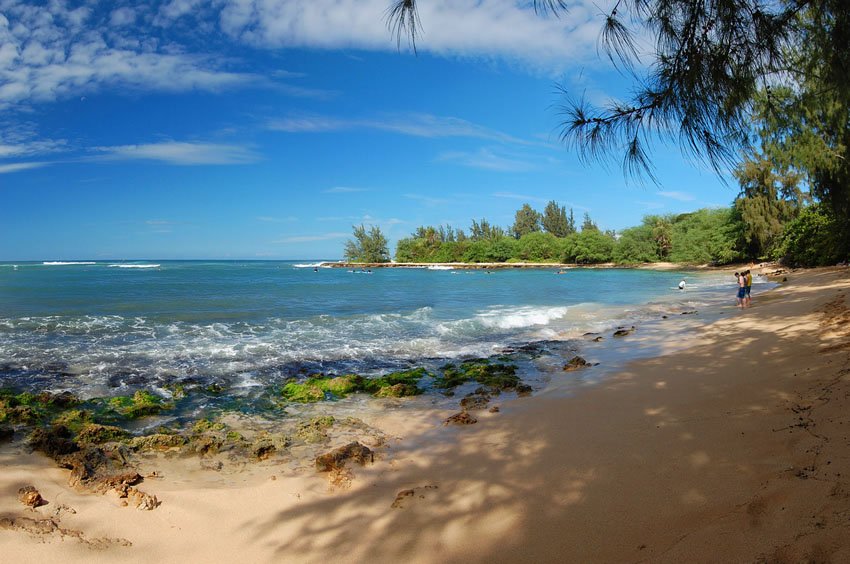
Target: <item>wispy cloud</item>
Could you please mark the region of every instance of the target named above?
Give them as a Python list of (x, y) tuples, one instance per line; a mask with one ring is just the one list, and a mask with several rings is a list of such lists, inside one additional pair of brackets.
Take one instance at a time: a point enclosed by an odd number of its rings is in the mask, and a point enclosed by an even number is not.
[(473, 138), (519, 144), (529, 144), (529, 142), (502, 132), (481, 126), (460, 118), (418, 113), (366, 119), (353, 119), (314, 115), (283, 118), (269, 121), (267, 126), (270, 130), (294, 133), (311, 132), (325, 132), (354, 129), (373, 129), (411, 136), (429, 138), (446, 138), (450, 137)]
[(343, 186), (337, 186), (324, 190), (323, 189), (323, 193), (333, 194), (348, 193), (355, 193), (368, 191), (368, 189), (364, 188), (349, 187)]
[(521, 172), (535, 169), (537, 167), (533, 163), (513, 157), (507, 157), (498, 155), (490, 149), (483, 148), (473, 152), (456, 151), (440, 153), (436, 158), (437, 161), (448, 162), (468, 167), (494, 171), (509, 172)]
[(511, 192), (497, 192), (492, 194), (493, 197), (503, 198), (510, 199), (518, 200), (526, 202), (547, 203), (551, 200), (546, 198), (524, 194), (520, 194)]
[(693, 201), (696, 199), (695, 196), (685, 192), (677, 191), (659, 191), (656, 193), (660, 196), (684, 202)]
[(340, 239), (350, 237), (350, 233), (336, 232), (332, 232), (328, 233), (311, 235), (299, 235), (284, 237), (280, 239), (273, 241), (273, 243), (280, 244), (287, 244), (311, 242), (331, 240)]
[(221, 165), (244, 164), (256, 162), (259, 158), (255, 153), (246, 147), (235, 145), (208, 143), (176, 142), (171, 141), (159, 143), (94, 148), (103, 155), (97, 158), (108, 160), (149, 160), (163, 162), (168, 164), (189, 166), (198, 165)]
[(0, 174), (4, 174), (18, 172), (38, 168), (49, 165), (51, 163), (43, 162), (25, 162), (21, 163), (15, 163), (0, 165)]

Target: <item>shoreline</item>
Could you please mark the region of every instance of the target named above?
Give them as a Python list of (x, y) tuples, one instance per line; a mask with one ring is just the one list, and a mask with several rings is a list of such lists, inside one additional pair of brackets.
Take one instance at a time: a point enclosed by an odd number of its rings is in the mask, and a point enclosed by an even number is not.
[(519, 269), (635, 269), (663, 271), (733, 271), (740, 268), (755, 268), (779, 270), (784, 271), (788, 270), (773, 262), (751, 263), (745, 263), (713, 266), (705, 264), (699, 265), (665, 262), (630, 264), (604, 263), (590, 264), (534, 262), (492, 262), (484, 263), (436, 262), (430, 263), (410, 262), (365, 263), (340, 261), (334, 262), (326, 261), (317, 263), (316, 268), (338, 268), (361, 269), (381, 268), (442, 269), (500, 270)]
[[(67, 486), (67, 473), (43, 457), (1, 446), (0, 520), (53, 516), (61, 504), (77, 511), (62, 514), (59, 523), (69, 534), (0, 529), (0, 548), (14, 560), (203, 561), (228, 558), (313, 562), (333, 560), (435, 562), (472, 561), (717, 561), (795, 561), (819, 557), (841, 562), (850, 556), (843, 515), (850, 514), (850, 458), (846, 442), (848, 371), (847, 299), (850, 282), (846, 268), (793, 273), (788, 284), (756, 297), (753, 308), (730, 315), (684, 332), (673, 353), (628, 363), (602, 381), (564, 396), (555, 385), (530, 398), (499, 401), (499, 413), (475, 412), (478, 424), (446, 428), (441, 422), (450, 411), (386, 409), (367, 423), (385, 431), (388, 440), (373, 464), (353, 467), (349, 483), (329, 484), (325, 477), (261, 462), (229, 475), (202, 468), (195, 459), (156, 458), (148, 461), (163, 477), (146, 480), (143, 487), (164, 502), (156, 511), (140, 512), (122, 506), (110, 496), (77, 492)], [(24, 510), (13, 494), (28, 479), (50, 503), (34, 510)], [(92, 539), (103, 539), (99, 551), (92, 551)]]

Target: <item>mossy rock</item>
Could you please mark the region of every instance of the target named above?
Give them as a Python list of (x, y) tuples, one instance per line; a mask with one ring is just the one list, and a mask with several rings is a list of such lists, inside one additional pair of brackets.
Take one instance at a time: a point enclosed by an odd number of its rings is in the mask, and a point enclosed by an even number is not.
[(219, 452), (224, 444), (224, 439), (220, 436), (209, 434), (204, 434), (192, 436), (188, 443), (190, 450), (201, 455), (210, 455)]
[(174, 448), (178, 448), (184, 446), (187, 442), (186, 437), (178, 434), (156, 433), (155, 434), (137, 437), (130, 440), (129, 446), (136, 451), (162, 451)]
[(363, 391), (365, 379), (361, 376), (353, 374), (333, 377), (329, 377), (322, 374), (314, 374), (304, 381), (300, 382), (293, 378), (286, 382), (281, 390), (281, 394), (287, 401), (302, 403), (312, 403), (328, 399), (332, 400), (346, 397), (348, 394)]
[(284, 435), (277, 435), (261, 434), (255, 438), (249, 449), (251, 456), (258, 461), (266, 460), (272, 456), (277, 452), (284, 449), (290, 445), (290, 441), (288, 437)]
[(214, 421), (204, 418), (205, 419), (200, 419), (194, 422), (191, 428), (192, 433), (197, 434), (201, 434), (211, 432), (223, 431), (228, 427), (223, 423), (218, 421)]
[(98, 444), (123, 441), (129, 437), (129, 434), (124, 430), (118, 427), (91, 423), (86, 425), (80, 430), (75, 439), (77, 443), (81, 445), (88, 444)]
[(151, 415), (154, 415), (173, 408), (173, 404), (163, 401), (163, 399), (145, 390), (138, 390), (132, 397), (126, 396), (117, 396), (106, 400), (107, 407), (122, 416), (133, 419)]
[(422, 394), (422, 390), (414, 384), (397, 383), (397, 384), (380, 387), (374, 394), (375, 397), (384, 398), (390, 397), (394, 398), (398, 398)]
[(335, 420), (334, 416), (319, 416), (303, 422), (299, 423), (295, 433), (297, 438), (309, 444), (313, 444), (325, 442), (329, 438), (327, 430), (334, 426)]
[(424, 391), (418, 387), (418, 382), (423, 378), (430, 375), (425, 369), (420, 367), (415, 369), (393, 372), (380, 377), (367, 380), (364, 383), (365, 390), (370, 392), (377, 397), (401, 397), (419, 395)]
[(488, 359), (480, 358), (464, 361), (457, 365), (447, 364), (442, 367), (443, 375), (435, 379), (434, 385), (438, 388), (446, 389), (455, 387), (470, 381), (474, 381), (498, 390), (513, 390), (522, 382), (516, 374), (516, 365), (501, 363), (493, 363)]
[(52, 423), (64, 425), (75, 432), (79, 432), (85, 426), (93, 422), (93, 415), (90, 411), (82, 409), (70, 409), (72, 410), (63, 411), (53, 419)]

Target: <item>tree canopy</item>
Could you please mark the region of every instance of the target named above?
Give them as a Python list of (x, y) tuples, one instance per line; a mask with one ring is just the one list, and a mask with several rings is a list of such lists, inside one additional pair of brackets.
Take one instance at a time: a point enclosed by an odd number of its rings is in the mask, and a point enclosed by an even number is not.
[(346, 261), (353, 262), (375, 263), (388, 262), (390, 258), (388, 247), (388, 242), (378, 226), (371, 226), (368, 232), (365, 226), (361, 224), (358, 226), (353, 226), (353, 239), (348, 240), (345, 244), (344, 255)]

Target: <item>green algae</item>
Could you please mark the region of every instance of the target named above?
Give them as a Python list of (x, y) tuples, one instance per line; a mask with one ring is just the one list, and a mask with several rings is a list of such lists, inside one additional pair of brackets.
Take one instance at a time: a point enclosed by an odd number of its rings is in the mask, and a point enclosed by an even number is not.
[(302, 403), (311, 403), (327, 399), (331, 400), (343, 398), (352, 393), (363, 391), (365, 378), (361, 376), (352, 374), (334, 377), (330, 377), (320, 374), (314, 374), (302, 383), (293, 378), (287, 381), (281, 390), (281, 394), (287, 401)]
[(521, 384), (521, 380), (516, 374), (517, 366), (500, 362), (494, 363), (485, 358), (477, 358), (464, 361), (459, 364), (447, 364), (442, 367), (442, 375), (434, 380), (435, 387), (442, 389), (450, 389), (471, 381), (500, 390), (514, 390)]
[(120, 427), (90, 423), (83, 426), (76, 435), (75, 442), (80, 445), (93, 444), (102, 444), (108, 442), (117, 442), (124, 441), (129, 438), (129, 433)]
[(137, 390), (132, 397), (130, 396), (118, 396), (110, 398), (106, 400), (106, 405), (109, 409), (122, 416), (127, 418), (134, 419), (151, 415), (155, 415), (173, 408), (173, 404), (165, 401), (161, 398), (145, 390)]
[(295, 434), (296, 437), (306, 443), (312, 444), (325, 442), (329, 437), (327, 430), (332, 428), (336, 421), (333, 416), (318, 416), (302, 422), (298, 424)]
[(292, 402), (307, 403), (344, 398), (353, 393), (369, 393), (377, 397), (403, 397), (421, 394), (423, 390), (418, 386), (418, 382), (424, 377), (430, 375), (423, 367), (409, 370), (394, 372), (375, 378), (367, 378), (354, 374), (332, 377), (319, 374), (314, 374), (301, 383), (294, 378), (290, 379), (281, 389), (281, 394), (284, 399)]

